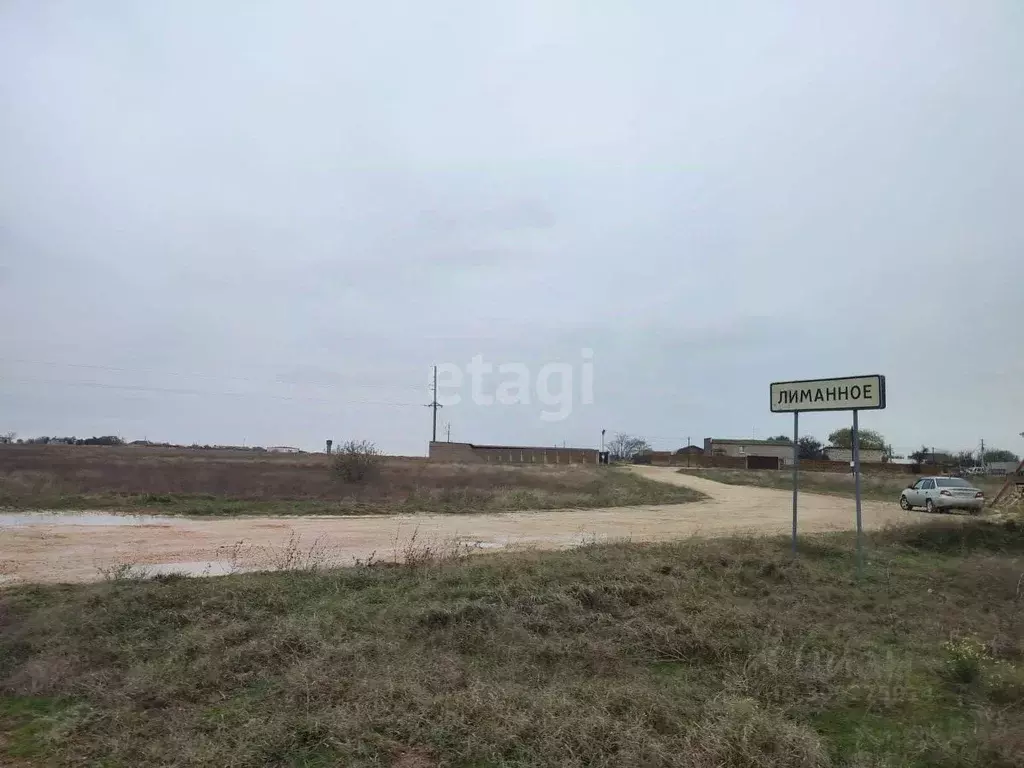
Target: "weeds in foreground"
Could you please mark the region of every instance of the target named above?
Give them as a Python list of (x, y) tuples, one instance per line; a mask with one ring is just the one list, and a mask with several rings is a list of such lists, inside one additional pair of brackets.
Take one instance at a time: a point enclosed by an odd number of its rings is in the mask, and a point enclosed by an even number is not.
[(403, 540), (401, 536), (401, 528), (397, 529), (393, 542), (393, 563), (413, 570), (426, 567), (457, 563), (462, 561), (475, 552), (483, 550), (478, 542), (472, 543), (461, 540), (457, 537), (446, 537), (435, 539), (421, 536), (419, 526), (416, 526), (409, 537)]
[(150, 578), (150, 570), (144, 566), (127, 562), (121, 562), (105, 566), (97, 566), (96, 569), (102, 580), (108, 582), (126, 582), (141, 581)]
[(315, 572), (329, 562), (329, 553), (324, 536), (317, 536), (309, 545), (304, 544), (301, 535), (292, 530), (286, 543), (279, 546), (263, 546), (258, 548), (257, 560), (261, 563), (266, 565), (268, 570), (283, 571), (302, 571)]
[[(468, 557), (462, 544), (452, 559), (414, 554), (405, 567), (390, 561), (378, 566), (283, 573), (242, 573), (222, 578), (54, 587), (14, 587), (0, 592), (0, 736), (16, 730), (19, 747), (43, 764), (163, 765), (544, 766), (660, 766), (686, 768), (1018, 768), (1024, 749), (1024, 635), (1016, 621), (1022, 531), (971, 521), (978, 531), (961, 537), (942, 530), (892, 529), (871, 534), (873, 558), (857, 580), (846, 535), (811, 536), (799, 560), (788, 557), (786, 541), (765, 539), (695, 540), (671, 544), (591, 544), (572, 551)], [(398, 560), (408, 548), (444, 554), (419, 531), (395, 542)], [(3, 700), (20, 714), (6, 716)]]

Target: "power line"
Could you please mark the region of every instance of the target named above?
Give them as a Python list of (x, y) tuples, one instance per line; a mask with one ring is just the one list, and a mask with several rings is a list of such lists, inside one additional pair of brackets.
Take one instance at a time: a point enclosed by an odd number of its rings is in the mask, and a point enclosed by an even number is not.
[(136, 385), (122, 385), (91, 381), (51, 380), (43, 379), (14, 379), (3, 377), (0, 381), (4, 382), (66, 386), (183, 395), (243, 397), (262, 397), (290, 401), (300, 401), (327, 404), (355, 404), (378, 405), (401, 407), (419, 407), (418, 403), (395, 402), (363, 399), (353, 400), (343, 400), (281, 395), (261, 392), (223, 392), (183, 388), (171, 388)]
[(271, 384), (288, 386), (299, 385), (307, 385), (334, 389), (344, 387), (390, 389), (421, 390), (422, 386), (398, 386), (376, 382), (372, 383), (351, 382), (339, 384), (323, 382), (292, 382), (279, 379), (264, 379), (240, 376), (137, 367), (119, 366), (10, 358), (0, 358), (0, 362), (29, 365), (39, 365), (127, 373), (140, 373), (183, 377)]

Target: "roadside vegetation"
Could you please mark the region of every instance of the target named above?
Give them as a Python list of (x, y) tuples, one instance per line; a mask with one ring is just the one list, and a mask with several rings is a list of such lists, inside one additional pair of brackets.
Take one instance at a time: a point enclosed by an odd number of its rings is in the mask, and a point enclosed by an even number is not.
[(462, 513), (680, 503), (699, 499), (702, 495), (690, 489), (651, 481), (620, 468), (589, 465), (464, 465), (433, 463), (420, 459), (376, 456), (370, 444), (354, 443), (340, 455), (269, 456), (265, 454), (76, 446), (0, 446), (0, 506), (21, 509), (85, 509), (199, 515), (265, 514), (270, 515), (351, 515), (413, 513)]
[(210, 578), (113, 576), (106, 583), (78, 586), (18, 586), (0, 592), (0, 751), (5, 765), (433, 766), (686, 766), (692, 768), (934, 768), (1008, 768), (1021, 765), (1024, 738), (1024, 531), (1014, 523), (942, 520), (929, 525), (873, 532), (865, 575), (855, 578), (848, 534), (805, 537), (799, 560), (789, 558), (786, 540), (743, 538), (646, 545), (624, 543), (588, 546), (568, 552), (503, 554), (475, 557), (426, 552), (404, 564), (319, 571), (313, 562), (291, 571)]
[[(792, 490), (792, 470), (754, 470), (707, 468), (684, 468), (678, 472), (727, 484)], [(854, 477), (848, 473), (801, 471), (799, 479), (800, 489), (809, 493), (815, 493), (853, 498), (855, 494)], [(917, 479), (912, 475), (881, 475), (861, 474), (861, 497), (871, 500), (897, 502), (901, 491)], [(1001, 488), (1005, 478), (972, 477), (967, 480), (991, 497)]]

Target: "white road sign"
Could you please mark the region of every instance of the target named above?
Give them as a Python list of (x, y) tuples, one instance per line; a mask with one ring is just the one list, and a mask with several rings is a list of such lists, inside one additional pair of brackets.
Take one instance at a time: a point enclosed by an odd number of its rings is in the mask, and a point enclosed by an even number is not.
[(778, 382), (770, 384), (771, 411), (776, 412), (885, 409), (885, 376), (872, 375), (831, 379)]

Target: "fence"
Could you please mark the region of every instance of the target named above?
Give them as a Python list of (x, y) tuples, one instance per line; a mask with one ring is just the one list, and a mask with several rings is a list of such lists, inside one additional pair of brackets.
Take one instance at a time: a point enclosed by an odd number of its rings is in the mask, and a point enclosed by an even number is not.
[[(652, 465), (700, 468), (743, 469), (765, 469), (759, 465), (766, 459), (770, 462), (775, 457), (762, 457), (750, 456), (742, 457), (691, 455), (679, 455), (669, 452), (651, 452), (648, 456)], [(861, 462), (861, 469), (864, 474), (913, 475), (940, 475), (949, 472), (951, 467), (939, 464), (901, 464), (886, 462)], [(850, 462), (846, 461), (814, 460), (800, 460), (800, 471), (846, 473), (851, 472)], [(770, 471), (775, 467), (769, 467), (764, 471)], [(782, 468), (784, 472), (792, 466)]]
[(560, 464), (598, 464), (598, 449), (562, 448), (477, 445), (465, 443), (431, 442), (429, 448), (429, 460), (462, 463)]

